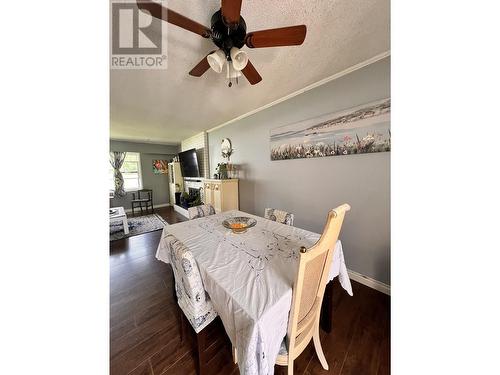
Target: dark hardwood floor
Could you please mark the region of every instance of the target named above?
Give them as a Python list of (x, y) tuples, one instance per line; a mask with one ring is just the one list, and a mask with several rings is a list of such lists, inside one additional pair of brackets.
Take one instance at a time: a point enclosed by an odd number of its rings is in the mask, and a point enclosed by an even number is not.
[[(172, 272), (169, 265), (154, 258), (162, 231), (156, 231), (121, 240), (110, 242), (110, 375), (141, 375), (196, 374), (196, 352), (194, 332), (189, 326), (187, 338), (181, 342), (179, 310), (173, 298)], [(334, 289), (334, 316), (332, 334), (321, 333), (321, 340), (324, 352), (330, 367), (328, 371), (323, 370), (313, 348), (312, 342), (295, 361), (294, 374), (351, 374), (355, 375), (374, 374), (390, 374), (390, 297), (352, 281), (354, 296), (350, 297), (335, 280)], [(232, 364), (230, 343), (220, 322), (207, 327), (211, 343), (208, 349), (214, 354), (209, 366), (212, 373), (225, 374), (239, 374), (238, 368)], [(170, 224), (186, 220), (169, 207), (154, 209)], [(275, 374), (286, 374), (286, 367), (276, 366)]]

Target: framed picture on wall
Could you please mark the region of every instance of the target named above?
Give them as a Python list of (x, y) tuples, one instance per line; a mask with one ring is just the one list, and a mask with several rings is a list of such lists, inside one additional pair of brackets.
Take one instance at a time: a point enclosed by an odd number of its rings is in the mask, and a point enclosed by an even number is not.
[(304, 158), (310, 158), (382, 152), (391, 151), (390, 112), (391, 105), (390, 98), (381, 100), (312, 119), (274, 129), (270, 131), (271, 160), (278, 160)]
[(167, 174), (168, 172), (168, 161), (166, 160), (153, 160), (153, 173), (156, 174)]

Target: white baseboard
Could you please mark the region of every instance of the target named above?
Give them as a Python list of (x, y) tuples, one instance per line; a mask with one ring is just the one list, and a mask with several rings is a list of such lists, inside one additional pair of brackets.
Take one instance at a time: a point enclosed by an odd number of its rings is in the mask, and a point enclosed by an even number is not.
[[(154, 205), (154, 208), (158, 208), (170, 206), (172, 205), (169, 203), (164, 203), (166, 204), (162, 204)], [(126, 209), (125, 210), (126, 213), (131, 213), (132, 211), (132, 209), (130, 208)], [(140, 210), (140, 208), (134, 208), (135, 212), (141, 211)]]
[(354, 271), (350, 270), (348, 270), (349, 278), (371, 288), (390, 296), (390, 285), (386, 284)]

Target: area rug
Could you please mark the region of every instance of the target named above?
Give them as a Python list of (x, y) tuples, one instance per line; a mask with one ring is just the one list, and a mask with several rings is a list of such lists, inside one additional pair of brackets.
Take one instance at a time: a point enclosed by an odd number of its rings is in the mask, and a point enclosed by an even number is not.
[(168, 224), (160, 215), (156, 214), (147, 215), (136, 217), (128, 217), (129, 234), (125, 234), (123, 230), (123, 223), (120, 221), (110, 223), (110, 241), (113, 241), (138, 235), (162, 229)]

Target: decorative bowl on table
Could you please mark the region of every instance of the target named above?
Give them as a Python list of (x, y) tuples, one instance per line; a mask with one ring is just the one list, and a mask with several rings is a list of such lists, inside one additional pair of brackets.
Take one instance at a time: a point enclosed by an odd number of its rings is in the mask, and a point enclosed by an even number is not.
[(255, 219), (248, 217), (234, 217), (224, 220), (222, 223), (224, 227), (232, 230), (232, 232), (237, 234), (246, 232), (248, 228), (255, 226), (257, 222), (256, 221)]

